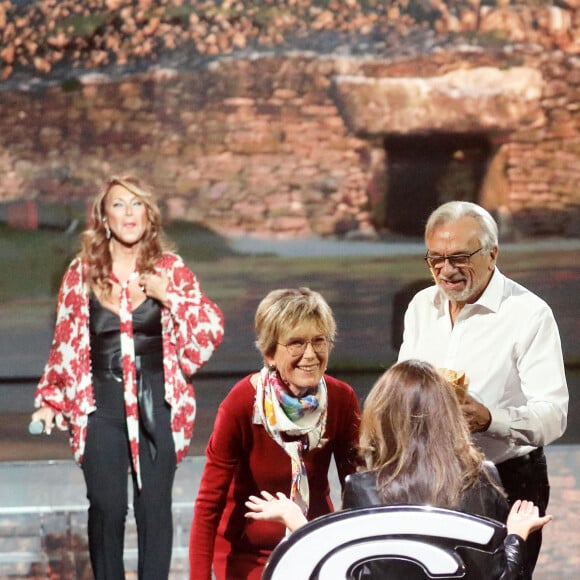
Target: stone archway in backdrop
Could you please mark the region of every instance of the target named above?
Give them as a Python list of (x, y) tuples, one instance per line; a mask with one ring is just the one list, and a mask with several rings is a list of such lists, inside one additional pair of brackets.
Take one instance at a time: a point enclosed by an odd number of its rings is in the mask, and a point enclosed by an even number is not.
[(540, 71), (520, 66), (505, 70), (490, 67), (480, 67), (475, 69), (457, 70), (437, 77), (415, 78), (406, 77), (374, 78), (351, 76), (339, 76), (334, 79), (333, 95), (347, 126), (358, 136), (372, 142), (373, 182), (369, 196), (375, 223), (378, 228), (409, 235), (421, 235), (426, 218), (438, 204), (455, 199), (478, 202), (496, 215), (504, 235), (510, 226), (502, 221), (503, 209), (507, 205), (509, 192), (505, 146), (509, 146), (509, 135), (515, 131), (542, 126), (546, 121), (541, 105), (543, 81)]
[(387, 185), (384, 194), (384, 213), (376, 217), (389, 231), (414, 236), (421, 236), (427, 219), (432, 210), (442, 203), (453, 199), (478, 202), (491, 154), (491, 145), (485, 135), (480, 135), (475, 134), (442, 134), (387, 136), (385, 140)]

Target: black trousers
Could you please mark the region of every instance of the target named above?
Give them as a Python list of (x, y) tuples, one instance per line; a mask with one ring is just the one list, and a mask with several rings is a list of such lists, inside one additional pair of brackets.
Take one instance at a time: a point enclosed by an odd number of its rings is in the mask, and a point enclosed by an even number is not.
[[(496, 465), (504, 488), (507, 493), (510, 506), (518, 499), (532, 501), (538, 506), (541, 517), (546, 514), (550, 492), (546, 459), (543, 449), (541, 447), (522, 457), (515, 458)], [(527, 555), (531, 573), (534, 569), (539, 555), (542, 541), (542, 532), (541, 530), (531, 533), (526, 541)]]
[[(89, 416), (86, 445), (82, 466), (89, 501), (88, 524), (89, 551), (95, 580), (125, 580), (123, 557), (126, 515), (128, 511), (128, 474), (130, 470), (130, 457), (125, 418), (101, 408)], [(133, 504), (138, 536), (138, 580), (167, 580), (170, 570), (173, 535), (172, 509), (172, 491), (176, 467), (175, 451), (170, 426), (170, 410), (168, 406), (155, 408), (155, 423), (157, 454), (153, 462), (144, 434), (140, 432), (140, 463), (143, 489), (138, 489), (133, 476)]]

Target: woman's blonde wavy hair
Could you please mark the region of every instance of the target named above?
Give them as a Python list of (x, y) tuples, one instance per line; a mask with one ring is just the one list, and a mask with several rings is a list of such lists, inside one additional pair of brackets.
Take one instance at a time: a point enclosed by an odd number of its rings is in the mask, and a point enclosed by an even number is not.
[(120, 185), (144, 202), (147, 214), (148, 226), (142, 239), (136, 267), (139, 273), (153, 273), (155, 264), (164, 252), (173, 250), (173, 246), (164, 235), (161, 224), (161, 213), (151, 190), (136, 177), (129, 175), (125, 176), (113, 176), (106, 182), (94, 201), (87, 228), (81, 236), (81, 249), (79, 255), (88, 268), (88, 283), (91, 288), (100, 288), (107, 295), (111, 292), (112, 285), (109, 277), (112, 272), (112, 258), (109, 248), (109, 241), (107, 237), (105, 214), (105, 203), (107, 195), (113, 186)]
[(436, 506), (453, 508), (458, 505), (463, 492), (478, 481), (483, 469), (484, 455), (472, 444), (469, 431), (458, 401), (451, 387), (431, 364), (417, 360), (408, 360), (394, 365), (379, 378), (365, 400), (361, 421), (360, 452), (367, 469), (375, 471), (377, 476), (377, 490), (384, 504), (403, 503), (425, 503)]

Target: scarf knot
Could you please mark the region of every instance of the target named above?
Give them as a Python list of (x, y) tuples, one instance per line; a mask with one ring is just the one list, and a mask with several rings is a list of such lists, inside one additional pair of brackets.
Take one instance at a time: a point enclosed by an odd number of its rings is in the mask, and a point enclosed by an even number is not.
[(303, 396), (299, 397), (295, 397), (286, 391), (281, 384), (277, 383), (275, 386), (277, 396), (283, 411), (291, 421), (296, 422), (303, 418), (308, 413), (315, 411), (318, 409), (320, 401), (317, 392), (312, 392), (313, 388)]

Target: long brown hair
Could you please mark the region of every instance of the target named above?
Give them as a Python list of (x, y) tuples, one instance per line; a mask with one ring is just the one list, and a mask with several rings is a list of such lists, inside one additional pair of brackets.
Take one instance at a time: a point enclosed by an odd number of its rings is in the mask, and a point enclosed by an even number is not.
[(446, 381), (431, 364), (417, 360), (408, 360), (394, 365), (380, 377), (365, 400), (361, 424), (360, 451), (367, 468), (376, 472), (378, 493), (384, 503), (426, 503), (441, 507), (457, 507), (463, 492), (477, 482), (483, 467), (484, 455), (473, 446), (468, 428), (455, 395)]
[(87, 229), (81, 234), (81, 249), (79, 255), (88, 268), (88, 282), (91, 287), (100, 287), (106, 295), (110, 293), (111, 287), (110, 275), (112, 271), (112, 258), (109, 248), (105, 222), (105, 200), (112, 187), (116, 185), (120, 185), (143, 201), (146, 207), (148, 226), (140, 244), (140, 250), (136, 266), (139, 273), (154, 272), (154, 266), (164, 252), (172, 250), (172, 245), (164, 235), (161, 225), (161, 212), (150, 189), (146, 186), (135, 176), (113, 176), (105, 184), (94, 200)]

